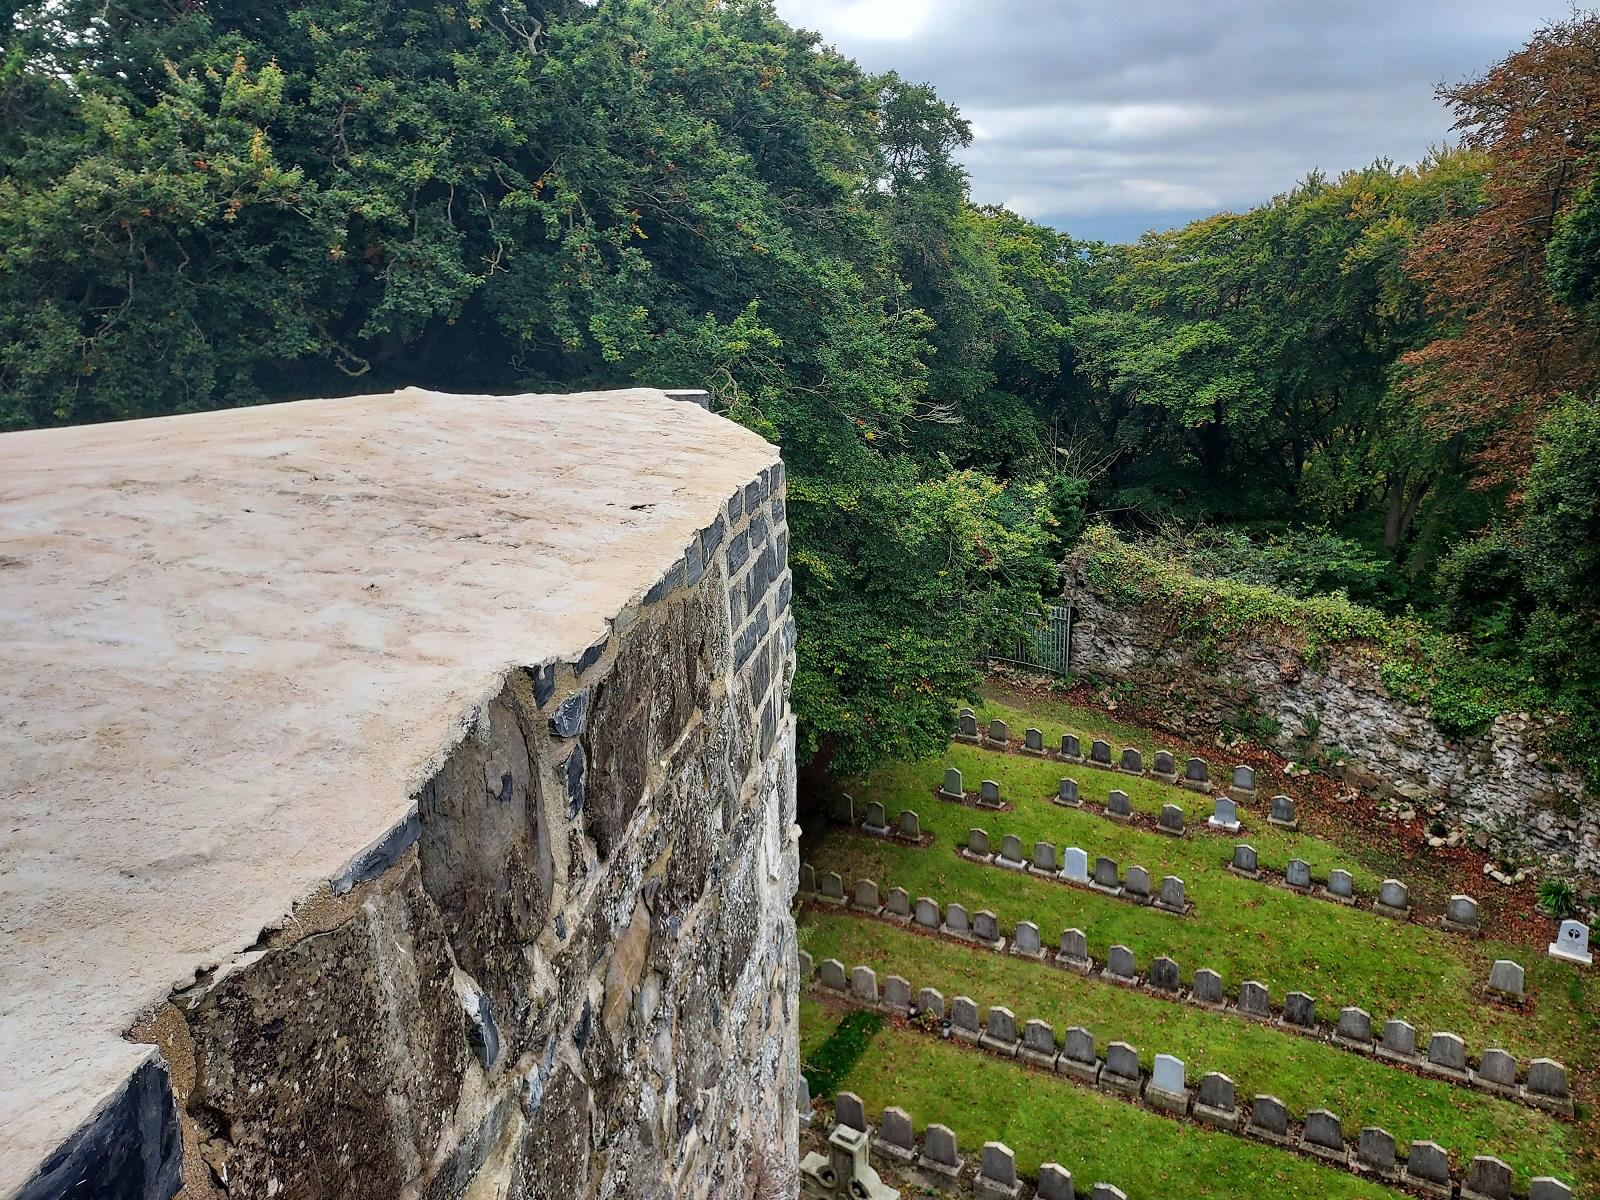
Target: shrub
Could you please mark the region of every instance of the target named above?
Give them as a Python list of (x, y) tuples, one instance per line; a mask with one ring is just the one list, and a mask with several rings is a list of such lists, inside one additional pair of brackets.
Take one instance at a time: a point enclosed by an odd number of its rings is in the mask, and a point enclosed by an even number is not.
[(1538, 891), (1538, 900), (1541, 907), (1558, 919), (1568, 919), (1576, 915), (1578, 911), (1577, 895), (1571, 884), (1564, 880), (1556, 879), (1548, 879), (1540, 884)]

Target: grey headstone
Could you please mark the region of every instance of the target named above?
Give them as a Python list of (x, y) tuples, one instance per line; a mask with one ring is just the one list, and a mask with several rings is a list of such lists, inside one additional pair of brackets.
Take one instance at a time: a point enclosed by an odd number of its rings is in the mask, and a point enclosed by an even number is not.
[(1337, 868), (1330, 871), (1328, 885), (1329, 894), (1342, 899), (1353, 899), (1353, 878), (1347, 870)]
[(1380, 888), (1379, 903), (1391, 909), (1402, 910), (1409, 908), (1408, 890), (1404, 884), (1397, 880), (1389, 879), (1384, 881)]
[(1004, 743), (1008, 741), (1008, 730), (1005, 720), (995, 719), (990, 722), (987, 735), (988, 740), (998, 743)]
[(1110, 791), (1105, 809), (1109, 814), (1120, 817), (1131, 817), (1131, 805), (1127, 793), (1118, 789)]
[(1312, 1028), (1315, 1024), (1315, 999), (1304, 992), (1294, 991), (1286, 996), (1284, 1006), (1284, 1019), (1286, 1023), (1305, 1028)]
[(920, 840), (922, 834), (919, 814), (913, 810), (902, 810), (899, 815), (899, 828), (902, 836), (913, 840)]
[(1478, 904), (1472, 897), (1458, 894), (1450, 897), (1447, 906), (1446, 919), (1455, 924), (1473, 928), (1477, 927), (1479, 919)]
[(1198, 1101), (1205, 1106), (1227, 1112), (1237, 1107), (1235, 1082), (1227, 1075), (1219, 1072), (1211, 1072), (1204, 1075), (1200, 1082), (1198, 1092)]
[(1041, 1020), (1030, 1020), (1025, 1023), (1023, 1034), (1023, 1047), (1033, 1053), (1049, 1055), (1055, 1053), (1053, 1030), (1050, 1024)]
[(875, 881), (868, 879), (858, 880), (854, 887), (854, 907), (870, 911), (875, 911), (880, 907), (878, 886)]
[(1143, 774), (1142, 754), (1140, 750), (1132, 747), (1123, 749), (1121, 758), (1120, 769), (1126, 773), (1135, 774)]
[(1511, 1088), (1516, 1085), (1517, 1060), (1508, 1052), (1498, 1047), (1484, 1050), (1477, 1074), (1487, 1082), (1502, 1087)]
[(1372, 1021), (1369, 1013), (1362, 1008), (1351, 1006), (1342, 1009), (1337, 1027), (1338, 1036), (1348, 1041), (1365, 1044), (1372, 1042)]
[(1059, 949), (1062, 956), (1075, 961), (1086, 961), (1088, 957), (1086, 945), (1086, 937), (1082, 929), (1070, 928), (1062, 932), (1059, 945)]
[(995, 807), (1001, 804), (999, 784), (992, 780), (982, 780), (980, 784), (980, 792), (979, 799), (981, 804)]
[(1490, 1156), (1476, 1156), (1469, 1167), (1463, 1187), (1464, 1192), (1469, 1190), (1489, 1200), (1510, 1200), (1512, 1180), (1511, 1168), (1503, 1160)]
[(1128, 868), (1123, 885), (1125, 891), (1133, 896), (1142, 900), (1148, 900), (1150, 893), (1150, 879), (1148, 870), (1140, 865), (1135, 865)]
[(820, 885), (821, 893), (824, 897), (843, 900), (844, 896), (844, 890), (841, 876), (836, 872), (826, 872), (820, 878)]
[(1272, 797), (1269, 818), (1274, 822), (1288, 825), (1297, 823), (1295, 802), (1289, 797), (1281, 794)]
[(804, 1074), (798, 1076), (796, 1091), (796, 1108), (802, 1115), (802, 1121), (809, 1122), (812, 1108), (812, 1100), (809, 1082)]
[(814, 893), (816, 889), (816, 877), (814, 867), (808, 863), (801, 863), (799, 870), (799, 892), (804, 893)]
[(996, 942), (1000, 936), (996, 914), (987, 910), (981, 910), (973, 916), (973, 934), (982, 942)]
[(980, 1031), (978, 1009), (975, 1001), (965, 996), (956, 996), (951, 1004), (951, 1022), (954, 1027), (976, 1034)]
[(901, 976), (891, 974), (884, 979), (882, 990), (882, 1000), (885, 1007), (896, 1013), (904, 1013), (911, 1008), (911, 986), (908, 980)]
[(1074, 735), (1066, 734), (1061, 737), (1060, 753), (1063, 758), (1071, 760), (1082, 759), (1080, 739)]
[(1431, 1036), (1428, 1053), (1428, 1062), (1433, 1065), (1456, 1071), (1466, 1070), (1465, 1044), (1462, 1038), (1452, 1033), (1436, 1032)]
[(1181, 834), (1184, 830), (1184, 814), (1182, 809), (1174, 804), (1164, 804), (1161, 809), (1158, 822), (1159, 828), (1167, 832)]
[(1262, 1094), (1254, 1096), (1251, 1106), (1250, 1123), (1253, 1127), (1281, 1137), (1286, 1136), (1288, 1128), (1288, 1111), (1282, 1101), (1273, 1096)]
[(1182, 1060), (1167, 1054), (1157, 1054), (1154, 1059), (1150, 1085), (1159, 1091), (1181, 1095), (1186, 1091), (1185, 1074), (1185, 1064)]
[(1181, 912), (1187, 909), (1185, 885), (1182, 878), (1170, 875), (1163, 878), (1161, 885), (1159, 899), (1162, 906), (1174, 911)]
[(887, 906), (889, 911), (896, 916), (907, 917), (911, 916), (911, 905), (909, 895), (905, 889), (899, 886), (889, 889)]
[(867, 1004), (876, 1005), (879, 997), (876, 974), (872, 967), (859, 965), (851, 969), (850, 978), (850, 992), (853, 998)]
[(946, 1009), (943, 994), (935, 988), (925, 987), (918, 992), (917, 1005), (919, 1012), (932, 1014), (937, 1019), (943, 1019), (946, 1013)]
[(1554, 1177), (1542, 1176), (1533, 1178), (1530, 1185), (1529, 1200), (1571, 1200), (1574, 1194), (1570, 1186)]
[(1315, 1109), (1307, 1114), (1304, 1130), (1304, 1140), (1311, 1145), (1335, 1151), (1344, 1150), (1344, 1141), (1340, 1122), (1337, 1116), (1325, 1109)]
[(1136, 973), (1135, 959), (1132, 950), (1125, 945), (1117, 944), (1109, 948), (1105, 969), (1108, 975), (1121, 979), (1130, 979), (1135, 977)]
[(1019, 1041), (1015, 1017), (1011, 1010), (1002, 1006), (994, 1006), (989, 1009), (986, 1020), (986, 1032), (991, 1039), (1004, 1045), (1012, 1045)]
[(1408, 1174), (1429, 1182), (1446, 1185), (1450, 1182), (1448, 1153), (1440, 1146), (1432, 1141), (1417, 1140), (1412, 1142), (1408, 1156), (1406, 1169)]
[(1554, 1098), (1563, 1099), (1569, 1096), (1567, 1073), (1563, 1065), (1551, 1058), (1535, 1058), (1530, 1064), (1527, 1079), (1527, 1086), (1529, 1091), (1536, 1094)]
[(1108, 1183), (1102, 1182), (1096, 1182), (1093, 1187), (1090, 1194), (1090, 1200), (1128, 1200), (1126, 1193), (1121, 1189)]
[(1270, 1017), (1270, 1005), (1268, 991), (1265, 985), (1257, 981), (1247, 981), (1241, 985), (1237, 1005), (1240, 1012), (1246, 1015), (1257, 1017)]
[(1007, 1189), (1017, 1184), (1015, 1158), (1010, 1148), (999, 1142), (991, 1141), (984, 1144), (980, 1162), (980, 1175), (985, 1179), (998, 1183)]
[(1247, 791), (1255, 791), (1255, 774), (1252, 767), (1244, 765), (1237, 765), (1233, 768), (1232, 777), (1232, 787)]
[(1114, 860), (1102, 855), (1096, 857), (1093, 876), (1094, 882), (1102, 887), (1115, 888), (1119, 886), (1118, 865)]
[(1090, 761), (1097, 764), (1109, 765), (1111, 761), (1111, 748), (1108, 743), (1102, 740), (1096, 739), (1091, 742)]
[(1309, 865), (1306, 861), (1299, 859), (1290, 859), (1287, 865), (1286, 872), (1286, 881), (1290, 887), (1305, 889), (1311, 887), (1311, 877)]
[(928, 897), (921, 897), (916, 901), (915, 910), (915, 923), (920, 927), (937, 930), (941, 924), (941, 916), (939, 907), (936, 901)]
[(897, 1107), (884, 1108), (881, 1118), (879, 1136), (882, 1141), (897, 1149), (908, 1152), (915, 1149), (915, 1139), (912, 1119), (909, 1113)]
[(977, 737), (978, 729), (975, 713), (969, 708), (963, 708), (960, 713), (958, 727), (961, 736), (968, 737)]
[(1224, 1002), (1223, 981), (1219, 973), (1209, 968), (1203, 968), (1196, 971), (1193, 979), (1192, 994), (1197, 1001), (1207, 1004), (1220, 1006)]
[(1057, 1163), (1044, 1163), (1039, 1170), (1039, 1184), (1037, 1194), (1038, 1200), (1075, 1200), (1071, 1173)]
[(1137, 1052), (1127, 1043), (1118, 1041), (1109, 1043), (1105, 1058), (1105, 1069), (1109, 1074), (1125, 1079), (1136, 1079), (1140, 1076)]
[(1042, 753), (1043, 749), (1042, 740), (1042, 733), (1039, 729), (1029, 727), (1025, 731), (1024, 747), (1031, 751)]
[(1204, 783), (1209, 782), (1208, 764), (1202, 759), (1195, 757), (1191, 757), (1186, 762), (1184, 778), (1191, 782)]
[(1213, 814), (1209, 820), (1209, 824), (1228, 830), (1237, 830), (1239, 823), (1236, 803), (1229, 797), (1215, 797), (1214, 802), (1214, 809)]
[(1089, 878), (1088, 873), (1088, 861), (1086, 852), (1078, 847), (1067, 847), (1064, 852), (1062, 876), (1067, 879), (1075, 882), (1087, 883)]
[(958, 903), (952, 902), (945, 907), (944, 926), (952, 934), (959, 936), (965, 936), (972, 932), (971, 924), (965, 906)]
[(1022, 842), (1016, 834), (1005, 834), (1002, 839), (999, 855), (1001, 860), (1009, 865), (1024, 865)]
[(854, 804), (852, 797), (847, 794), (839, 793), (834, 797), (832, 813), (833, 820), (837, 823), (849, 826), (855, 825)]
[(1066, 1032), (1064, 1054), (1070, 1059), (1078, 1063), (1091, 1064), (1097, 1061), (1097, 1051), (1092, 1033), (1084, 1027), (1070, 1027)]
[(1056, 854), (1056, 848), (1053, 843), (1040, 841), (1035, 844), (1033, 854), (1032, 865), (1036, 870), (1053, 874), (1057, 871)]
[(871, 831), (885, 831), (888, 826), (885, 806), (881, 802), (873, 801), (868, 803), (863, 823), (864, 828)]
[(1497, 991), (1520, 998), (1525, 995), (1525, 970), (1518, 964), (1510, 960), (1496, 960), (1493, 964), (1489, 975), (1488, 986)]
[(960, 798), (964, 796), (964, 787), (962, 773), (958, 768), (946, 768), (944, 782), (941, 788), (941, 793), (954, 798)]
[(811, 954), (804, 950), (799, 950), (797, 956), (800, 983), (805, 984), (809, 982), (814, 972), (813, 958)]
[(868, 1128), (865, 1112), (864, 1104), (860, 1096), (851, 1092), (839, 1092), (835, 1099), (835, 1117), (837, 1124), (866, 1133)]
[(1248, 844), (1237, 844), (1234, 849), (1233, 865), (1236, 870), (1247, 873), (1254, 873), (1258, 871), (1258, 856), (1255, 847)]
[(983, 829), (974, 827), (969, 829), (967, 848), (970, 853), (979, 857), (986, 858), (991, 856), (989, 833)]
[(1034, 922), (1023, 921), (1018, 923), (1015, 929), (1014, 940), (1015, 948), (1020, 954), (1036, 955), (1042, 952), (1042, 941), (1038, 927)]
[(1382, 1044), (1385, 1049), (1402, 1056), (1414, 1056), (1416, 1052), (1414, 1027), (1404, 1020), (1390, 1019), (1385, 1022)]
[(1171, 993), (1177, 993), (1180, 989), (1179, 966), (1171, 957), (1161, 956), (1153, 960), (1148, 976), (1148, 983), (1154, 988)]
[(1380, 1127), (1366, 1126), (1361, 1129), (1358, 1140), (1357, 1151), (1358, 1162), (1370, 1169), (1385, 1173), (1393, 1171), (1396, 1165), (1396, 1143), (1392, 1135)]
[(1081, 804), (1078, 782), (1070, 778), (1064, 777), (1059, 780), (1057, 798), (1058, 802), (1067, 806), (1076, 807)]
[(955, 1168), (960, 1162), (958, 1143), (956, 1135), (951, 1129), (939, 1124), (930, 1124), (925, 1128), (923, 1142), (923, 1156), (935, 1164)]
[(1152, 765), (1152, 773), (1158, 776), (1169, 779), (1176, 775), (1176, 766), (1173, 754), (1169, 751), (1162, 750), (1155, 753)]
[(847, 987), (847, 978), (843, 963), (839, 960), (830, 958), (822, 961), (819, 974), (821, 985), (835, 991), (844, 992)]

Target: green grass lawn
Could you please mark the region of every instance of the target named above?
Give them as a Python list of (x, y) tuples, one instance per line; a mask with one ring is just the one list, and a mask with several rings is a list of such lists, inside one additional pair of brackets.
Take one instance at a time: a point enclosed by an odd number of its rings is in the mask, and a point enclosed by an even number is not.
[(1071, 1024), (1092, 1029), (1102, 1052), (1110, 1040), (1125, 1040), (1136, 1047), (1147, 1070), (1158, 1052), (1183, 1058), (1192, 1087), (1206, 1071), (1221, 1071), (1234, 1079), (1242, 1099), (1263, 1091), (1279, 1096), (1298, 1117), (1319, 1106), (1338, 1113), (1352, 1142), (1364, 1125), (1382, 1125), (1403, 1145), (1420, 1138), (1438, 1141), (1466, 1162), (1475, 1154), (1493, 1154), (1510, 1162), (1524, 1188), (1532, 1176), (1545, 1173), (1571, 1178), (1567, 1147), (1573, 1128), (1541, 1112), (1437, 1079), (1422, 1078), (1324, 1043), (1230, 1016), (1217, 1014), (1020, 959), (909, 932), (889, 923), (820, 910), (806, 916), (801, 944), (817, 958), (839, 958), (848, 967), (865, 962), (883, 976), (900, 973), (916, 988), (934, 985), (948, 998), (968, 994), (984, 1009), (1002, 1003), (1022, 1022), (1033, 1017), (1051, 1022), (1059, 1040)]
[(955, 1130), (964, 1155), (972, 1158), (987, 1140), (1001, 1140), (1015, 1152), (1019, 1169), (1033, 1176), (1042, 1162), (1057, 1161), (1070, 1170), (1081, 1195), (1096, 1181), (1112, 1182), (1133, 1197), (1190, 1196), (1219, 1200), (1392, 1200), (1395, 1193), (1342, 1172), (1260, 1143), (1172, 1121), (1084, 1087), (921, 1034), (887, 1028), (876, 1037), (847, 1079), (847, 1087), (862, 1096), (873, 1120), (885, 1106), (896, 1105), (911, 1113), (919, 1134), (932, 1121)]

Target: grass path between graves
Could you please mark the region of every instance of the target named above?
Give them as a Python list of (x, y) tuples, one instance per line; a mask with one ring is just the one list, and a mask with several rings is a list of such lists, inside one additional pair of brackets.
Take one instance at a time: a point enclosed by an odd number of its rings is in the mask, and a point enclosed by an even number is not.
[(1510, 1163), (1524, 1189), (1531, 1177), (1545, 1173), (1571, 1179), (1568, 1146), (1575, 1129), (1544, 1113), (1445, 1081), (1415, 1075), (1319, 1041), (1002, 954), (913, 933), (885, 922), (815, 909), (803, 917), (800, 943), (818, 960), (836, 957), (848, 967), (863, 963), (877, 970), (880, 981), (890, 973), (906, 977), (913, 987), (936, 986), (949, 1001), (958, 994), (972, 997), (982, 1012), (995, 1003), (1013, 1010), (1020, 1028), (1028, 1018), (1051, 1022), (1059, 1043), (1067, 1027), (1080, 1024), (1094, 1032), (1101, 1055), (1112, 1039), (1131, 1043), (1148, 1071), (1158, 1051), (1184, 1059), (1191, 1088), (1207, 1071), (1221, 1071), (1235, 1080), (1242, 1102), (1259, 1092), (1278, 1096), (1299, 1120), (1316, 1107), (1336, 1112), (1351, 1143), (1365, 1124), (1385, 1127), (1403, 1148), (1416, 1138), (1437, 1141), (1464, 1163), (1476, 1154), (1493, 1154)]
[[(1547, 1054), (1575, 1066), (1600, 1047), (1600, 983), (1555, 960), (1426, 926), (1380, 919), (1364, 902), (1350, 908), (1236, 876), (1227, 870), (1235, 838), (1193, 831), (1179, 840), (1050, 803), (1063, 764), (954, 745), (943, 755), (910, 764), (888, 764), (855, 784), (858, 804), (877, 799), (891, 812), (914, 807), (934, 844), (922, 850), (833, 828), (813, 831), (802, 842), (802, 857), (821, 871), (839, 871), (847, 890), (857, 878), (876, 879), (884, 893), (897, 884), (917, 896), (994, 911), (1007, 932), (1020, 920), (1033, 920), (1051, 946), (1065, 927), (1083, 928), (1093, 957), (1103, 961), (1111, 944), (1128, 944), (1142, 969), (1162, 953), (1177, 959), (1185, 983), (1200, 966), (1219, 971), (1230, 996), (1248, 978), (1263, 981), (1277, 1004), (1293, 989), (1318, 997), (1318, 1018), (1333, 1022), (1344, 1004), (1368, 1009), (1377, 1027), (1390, 1016), (1415, 1024), (1421, 1040), (1436, 1029), (1458, 1033), (1473, 1054), (1498, 1045), (1523, 1060)], [(1117, 860), (1123, 872), (1134, 863), (1148, 868), (1155, 888), (1166, 873), (1183, 877), (1195, 912), (1183, 919), (1080, 889), (967, 861), (955, 853), (973, 826), (987, 829), (996, 848), (1004, 834), (1016, 833), (1029, 853), (1036, 840), (1076, 846)], [(1257, 847), (1263, 866), (1281, 867), (1292, 855), (1306, 859), (1319, 880), (1344, 861), (1336, 847), (1311, 836), (1272, 829), (1253, 812), (1241, 837)], [(969, 779), (996, 778), (1015, 811), (996, 814), (933, 798), (946, 765), (959, 766)], [(1136, 809), (1148, 812), (1174, 797), (1192, 813), (1208, 812), (1206, 798), (1157, 782), (1084, 769), (1078, 778), (1127, 790)], [(1525, 965), (1532, 1004), (1526, 1011), (1511, 1010), (1484, 1002), (1481, 989), (1493, 959), (1504, 955)], [(1356, 889), (1371, 896), (1379, 881), (1370, 870), (1352, 866)]]
[[(846, 1088), (861, 1095), (874, 1123), (884, 1107), (894, 1105), (909, 1111), (919, 1135), (930, 1121), (953, 1128), (969, 1161), (987, 1140), (1003, 1141), (1015, 1152), (1019, 1170), (1035, 1177), (1042, 1162), (1057, 1161), (1072, 1172), (1081, 1195), (1096, 1181), (1112, 1182), (1134, 1197), (1193, 1196), (1216, 1200), (1256, 1200), (1269, 1195), (1282, 1200), (1392, 1200), (1397, 1193), (1290, 1153), (1233, 1136), (1175, 1122), (1100, 1093), (960, 1046), (890, 1026), (879, 1033), (846, 1079)], [(821, 1027), (840, 1018), (828, 1005), (802, 999), (801, 1026)]]

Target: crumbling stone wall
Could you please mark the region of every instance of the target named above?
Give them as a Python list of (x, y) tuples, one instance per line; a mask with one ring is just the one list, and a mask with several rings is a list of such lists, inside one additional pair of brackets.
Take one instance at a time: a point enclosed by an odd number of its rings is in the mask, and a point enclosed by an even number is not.
[(788, 704), (794, 658), (782, 465), (777, 462), (735, 494), (654, 588), (611, 621), (610, 633), (573, 662), (531, 664), (508, 672), (499, 691), (466, 716), (460, 739), (416, 798), (415, 813), (248, 955), (177, 993), (145, 1028), (171, 1067), (184, 1139), (185, 1194), (311, 1200), (636, 1197), (791, 1197), (796, 1185), (797, 956), (790, 902), (796, 889), (794, 723)]
[(1339, 748), (1347, 757), (1340, 768), (1354, 783), (1415, 800), (1443, 800), (1464, 819), (1490, 829), (1504, 828), (1532, 854), (1563, 860), (1579, 873), (1600, 873), (1600, 812), (1584, 801), (1582, 781), (1544, 754), (1545, 723), (1527, 714), (1504, 714), (1482, 735), (1453, 740), (1438, 729), (1424, 708), (1396, 699), (1383, 687), (1377, 661), (1357, 646), (1335, 647), (1314, 666), (1289, 647), (1258, 639), (1226, 646), (1217, 659), (1200, 662), (1157, 612), (1114, 607), (1094, 592), (1082, 576), (1069, 568), (1063, 602), (1075, 608), (1070, 665), (1073, 671), (1128, 679), (1147, 700), (1162, 701), (1166, 719), (1188, 734), (1206, 737), (1226, 719), (1252, 709), (1280, 724), (1279, 747), (1293, 753), (1296, 741), (1315, 725), (1321, 746)]

